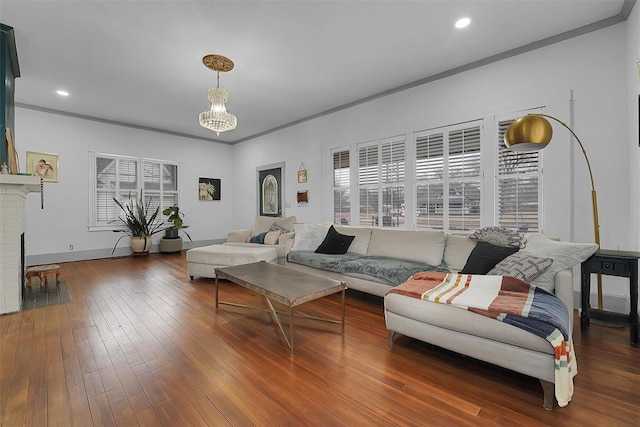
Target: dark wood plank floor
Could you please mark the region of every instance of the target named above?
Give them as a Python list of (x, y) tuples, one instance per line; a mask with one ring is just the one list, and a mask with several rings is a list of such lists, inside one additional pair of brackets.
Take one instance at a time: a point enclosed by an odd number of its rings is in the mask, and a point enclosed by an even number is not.
[[(310, 323), (296, 329), (296, 355), (292, 358), (268, 315), (225, 306), (216, 314), (213, 309), (213, 280), (207, 279), (188, 280), (183, 253), (65, 263), (61, 269), (73, 299), (70, 303), (0, 316), (0, 426), (89, 425), (243, 426), (312, 425), (336, 426), (375, 425), (578, 425), (583, 426), (640, 425), (640, 350), (628, 346), (628, 330), (593, 326), (584, 338), (576, 327), (574, 335), (579, 371), (573, 400), (567, 407), (546, 411), (542, 408), (542, 391), (538, 381), (404, 337), (397, 338), (395, 350), (389, 352), (381, 300), (348, 294), (344, 336), (337, 325)], [(221, 298), (259, 305), (259, 297), (225, 281), (221, 286)], [(340, 299), (335, 295), (310, 304), (306, 310), (315, 315), (339, 316)]]

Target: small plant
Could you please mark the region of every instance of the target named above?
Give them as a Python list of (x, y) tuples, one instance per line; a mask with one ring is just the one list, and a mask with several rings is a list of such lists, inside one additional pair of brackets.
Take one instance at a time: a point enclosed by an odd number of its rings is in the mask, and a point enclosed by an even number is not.
[(184, 229), (189, 227), (183, 224), (182, 216), (183, 218), (185, 214), (180, 211), (178, 206), (172, 206), (167, 208), (162, 211), (163, 215), (167, 216), (167, 222), (174, 224), (165, 230), (165, 238), (173, 239), (178, 237), (178, 231), (183, 231), (188, 238), (192, 241), (190, 236)]
[(126, 236), (137, 237), (143, 238), (155, 234), (164, 230), (164, 223), (156, 220), (159, 214), (159, 207), (155, 207), (154, 211), (151, 207), (151, 197), (145, 204), (143, 194), (141, 190), (138, 198), (133, 198), (129, 193), (129, 199), (127, 203), (123, 205), (119, 200), (114, 197), (113, 200), (122, 211), (124, 215), (118, 217), (118, 221), (122, 223), (126, 228), (124, 229), (114, 230), (114, 232), (124, 233), (116, 242), (112, 251), (112, 256), (121, 239)]

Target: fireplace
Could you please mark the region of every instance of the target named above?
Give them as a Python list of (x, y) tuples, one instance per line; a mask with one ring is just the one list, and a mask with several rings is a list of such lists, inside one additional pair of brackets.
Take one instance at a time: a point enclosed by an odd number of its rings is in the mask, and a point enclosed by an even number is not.
[(31, 192), (40, 192), (40, 178), (32, 176), (12, 175), (0, 175), (0, 314), (16, 312), (21, 309), (24, 287), (25, 268), (24, 253), (24, 234), (26, 230), (26, 195)]

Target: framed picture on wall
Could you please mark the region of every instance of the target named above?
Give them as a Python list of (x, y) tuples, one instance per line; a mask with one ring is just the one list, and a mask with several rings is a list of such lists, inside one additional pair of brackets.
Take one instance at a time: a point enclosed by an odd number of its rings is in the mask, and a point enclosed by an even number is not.
[(202, 201), (208, 201), (221, 200), (221, 180), (213, 178), (206, 178), (200, 177), (198, 184), (198, 199)]
[(262, 168), (258, 168), (257, 172), (258, 176), (258, 202), (259, 210), (258, 214), (261, 216), (269, 216), (278, 217), (282, 216), (282, 207), (283, 187), (282, 178), (284, 166), (274, 167), (273, 165)]
[(39, 152), (31, 151), (27, 151), (26, 160), (26, 172), (40, 177), (47, 182), (58, 182), (59, 164), (59, 159), (57, 154)]

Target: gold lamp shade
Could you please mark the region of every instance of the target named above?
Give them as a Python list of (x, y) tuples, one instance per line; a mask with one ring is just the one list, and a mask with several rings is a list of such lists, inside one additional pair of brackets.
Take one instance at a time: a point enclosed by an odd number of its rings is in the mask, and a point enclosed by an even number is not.
[(533, 114), (520, 117), (511, 123), (504, 136), (506, 146), (509, 150), (516, 151), (531, 151), (540, 150), (546, 147), (551, 140), (553, 132), (551, 124), (543, 116)]

